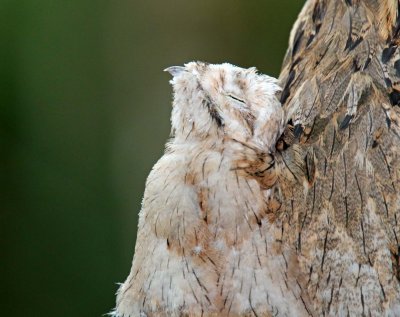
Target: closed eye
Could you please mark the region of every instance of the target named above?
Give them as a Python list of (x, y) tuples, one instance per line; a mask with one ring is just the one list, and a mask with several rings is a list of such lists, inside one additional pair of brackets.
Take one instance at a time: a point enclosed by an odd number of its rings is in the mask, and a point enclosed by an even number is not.
[(246, 104), (245, 101), (237, 97), (230, 94), (229, 96), (228, 94), (228, 97), (236, 101), (241, 103)]

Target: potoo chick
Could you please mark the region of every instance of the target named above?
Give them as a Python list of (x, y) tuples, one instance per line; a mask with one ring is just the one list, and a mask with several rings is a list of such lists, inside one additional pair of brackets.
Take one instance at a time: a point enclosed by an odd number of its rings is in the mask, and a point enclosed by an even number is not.
[(258, 73), (255, 68), (245, 69), (228, 64), (215, 65), (192, 61), (183, 67), (171, 67), (165, 70), (171, 73), (174, 96), (171, 120), (172, 127), (171, 138), (166, 147), (166, 152), (153, 168), (147, 180), (141, 212), (134, 257), (130, 274), (119, 290), (114, 315), (122, 317), (235, 316), (306, 316), (311, 315), (300, 281), (296, 275), (297, 265), (295, 257), (289, 249), (276, 242), (280, 230), (274, 219), (274, 213), (279, 207), (272, 194), (278, 173), (275, 161), (275, 145), (283, 130), (286, 122), (284, 112), (275, 94), (281, 90), (274, 78)]

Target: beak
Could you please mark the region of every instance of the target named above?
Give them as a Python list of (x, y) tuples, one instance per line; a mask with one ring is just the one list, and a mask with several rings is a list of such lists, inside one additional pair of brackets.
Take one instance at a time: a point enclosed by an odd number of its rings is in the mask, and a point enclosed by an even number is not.
[(169, 67), (163, 70), (166, 72), (168, 72), (174, 77), (175, 77), (182, 73), (184, 71), (186, 71), (185, 67), (179, 66), (173, 66)]

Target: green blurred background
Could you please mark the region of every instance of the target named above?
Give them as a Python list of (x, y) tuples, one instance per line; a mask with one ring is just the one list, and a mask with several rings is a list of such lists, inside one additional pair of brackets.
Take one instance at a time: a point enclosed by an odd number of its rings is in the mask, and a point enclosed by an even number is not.
[(277, 76), (287, 45), (290, 29), (304, 1), (297, 0), (235, 0), (168, 1), (164, 0), (64, 1), (47, 0), (17, 1), (0, 0), (0, 97), (0, 121), (1, 281), (1, 316), (55, 316), (100, 316), (113, 308), (118, 282), (122, 282), (129, 273), (136, 235), (137, 219), (146, 177), (152, 166), (162, 154), (165, 141), (168, 137), (171, 94), (168, 74), (161, 72), (165, 67), (195, 60), (217, 63), (227, 61), (244, 67), (255, 66), (264, 73)]

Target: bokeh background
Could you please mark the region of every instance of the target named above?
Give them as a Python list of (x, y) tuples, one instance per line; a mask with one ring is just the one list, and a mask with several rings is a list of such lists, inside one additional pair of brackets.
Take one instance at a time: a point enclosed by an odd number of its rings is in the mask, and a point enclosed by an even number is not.
[(169, 132), (169, 118), (171, 107), (171, 91), (168, 74), (161, 72), (165, 67), (195, 60), (217, 63), (227, 61), (245, 67), (256, 66), (260, 71), (277, 77), (287, 45), (290, 29), (304, 2), (299, 0), (204, 0), (198, 1), (176, 0), (116, 0), (110, 1), (0, 0), (0, 220), (1, 316), (28, 317), (101, 316), (113, 308), (118, 282), (122, 282), (129, 273), (136, 235), (137, 218), (146, 177), (152, 166), (162, 154)]

